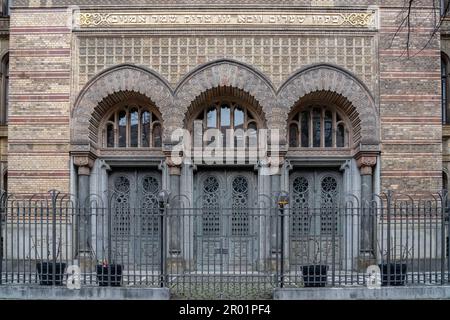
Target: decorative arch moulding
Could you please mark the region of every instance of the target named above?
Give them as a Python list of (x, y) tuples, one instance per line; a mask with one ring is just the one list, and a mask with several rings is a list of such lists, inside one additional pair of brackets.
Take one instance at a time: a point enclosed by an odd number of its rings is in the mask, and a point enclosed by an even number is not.
[(252, 10), (248, 9), (208, 10), (195, 9), (185, 10), (156, 9), (152, 10), (126, 10), (116, 11), (83, 9), (74, 11), (75, 29), (79, 30), (111, 28), (164, 29), (185, 27), (214, 28), (296, 28), (326, 28), (368, 30), (379, 30), (379, 21), (378, 7), (370, 7), (363, 9), (344, 9), (334, 8), (300, 9), (282, 10), (264, 9)]
[(259, 104), (267, 122), (267, 129), (280, 128), (282, 137), (286, 132), (289, 112), (304, 95), (323, 90), (338, 93), (352, 103), (361, 123), (361, 129), (356, 142), (375, 150), (379, 144), (379, 120), (374, 99), (369, 89), (353, 74), (337, 66), (326, 64), (313, 65), (299, 70), (290, 76), (284, 84), (277, 90), (269, 80), (260, 71), (244, 63), (228, 59), (220, 59), (198, 67), (183, 78), (174, 89), (158, 73), (143, 67), (127, 64), (114, 67), (104, 71), (91, 80), (80, 93), (73, 108), (71, 124), (73, 145), (78, 147), (76, 151), (87, 151), (86, 146), (98, 147), (98, 131), (97, 125), (105, 114), (99, 108), (103, 100), (115, 92), (136, 92), (150, 99), (161, 112), (163, 127), (163, 142), (165, 143), (173, 130), (184, 127), (184, 120), (193, 102), (203, 93), (214, 88), (225, 86), (239, 89), (252, 97)]

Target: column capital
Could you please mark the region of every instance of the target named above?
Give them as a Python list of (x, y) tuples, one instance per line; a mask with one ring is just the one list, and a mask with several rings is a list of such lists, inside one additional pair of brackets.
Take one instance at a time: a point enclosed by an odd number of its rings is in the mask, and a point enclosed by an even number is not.
[(373, 155), (361, 155), (355, 160), (357, 160), (357, 164), (361, 172), (361, 175), (372, 175), (373, 171), (373, 166), (374, 168), (377, 163), (377, 157)]
[(165, 162), (167, 166), (169, 171), (169, 175), (173, 176), (174, 175), (181, 175), (181, 164), (177, 164), (172, 161), (171, 158), (167, 158)]
[(74, 156), (74, 164), (78, 169), (78, 175), (85, 175), (89, 176), (91, 172), (90, 172), (94, 165), (94, 159), (93, 159), (88, 155), (76, 155), (78, 156)]

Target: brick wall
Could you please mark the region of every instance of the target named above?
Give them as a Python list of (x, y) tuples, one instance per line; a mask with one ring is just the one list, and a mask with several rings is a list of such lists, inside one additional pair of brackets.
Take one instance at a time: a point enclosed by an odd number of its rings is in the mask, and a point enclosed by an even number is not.
[(426, 24), (424, 22), (431, 9), (415, 10), (416, 19), (421, 21), (422, 25), (413, 29), (409, 60), (404, 51), (407, 32), (404, 28), (392, 42), (392, 37), (397, 30), (400, 22), (402, 8), (384, 8), (381, 12), (381, 27), (379, 37), (380, 91), (380, 112), (382, 123), (382, 154), (381, 167), (382, 189), (397, 188), (402, 191), (439, 191), (442, 187), (442, 135), (441, 112), (440, 65), (440, 48), (439, 37), (431, 42), (428, 48), (420, 51), (425, 43), (429, 40), (432, 27), (430, 18)]
[(46, 192), (51, 189), (57, 189), (65, 192), (69, 192), (69, 159), (68, 146), (70, 137), (69, 124), (70, 97), (71, 45), (71, 32), (66, 26), (67, 17), (65, 10), (16, 10), (11, 18), (10, 69), (10, 78), (11, 86), (10, 90), (9, 135), (9, 175), (8, 179), (9, 191), (13, 193), (25, 193)]

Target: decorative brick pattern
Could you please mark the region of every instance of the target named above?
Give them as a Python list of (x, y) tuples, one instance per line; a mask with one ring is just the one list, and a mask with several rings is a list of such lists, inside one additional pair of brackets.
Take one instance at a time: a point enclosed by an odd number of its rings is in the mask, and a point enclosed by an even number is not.
[(269, 78), (275, 87), (279, 87), (294, 72), (308, 65), (319, 63), (328, 63), (335, 64), (353, 72), (373, 91), (376, 81), (376, 70), (374, 36), (344, 36), (336, 35), (331, 36), (201, 36), (163, 37), (159, 36), (147, 37), (88, 37), (80, 36), (78, 41), (79, 75), (79, 90), (83, 87), (87, 81), (106, 68), (123, 63), (131, 63), (147, 67), (156, 71), (174, 86), (187, 74), (198, 66), (215, 60), (227, 58), (237, 60), (255, 67)]

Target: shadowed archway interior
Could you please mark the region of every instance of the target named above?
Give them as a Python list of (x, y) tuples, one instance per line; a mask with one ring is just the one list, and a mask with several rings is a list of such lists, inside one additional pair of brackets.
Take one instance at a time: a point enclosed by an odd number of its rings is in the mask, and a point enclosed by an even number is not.
[(347, 127), (349, 130), (351, 143), (350, 147), (357, 147), (361, 140), (361, 121), (358, 113), (356, 109), (348, 99), (340, 94), (330, 91), (322, 90), (320, 91), (316, 91), (308, 94), (299, 99), (289, 114), (289, 123), (292, 123), (292, 119), (301, 111), (314, 106), (322, 106), (331, 110), (336, 110), (336, 112), (344, 118), (343, 121), (347, 123)]
[(203, 109), (210, 107), (213, 103), (221, 101), (232, 101), (237, 103), (242, 107), (247, 109), (257, 117), (258, 128), (266, 128), (266, 120), (265, 115), (260, 104), (253, 96), (241, 89), (229, 86), (220, 86), (205, 91), (198, 96), (191, 104), (185, 116), (185, 127), (192, 130), (192, 123)]
[(90, 141), (100, 148), (101, 144), (101, 133), (103, 129), (105, 120), (107, 120), (105, 117), (109, 115), (113, 109), (116, 109), (122, 105), (131, 102), (139, 103), (141, 105), (150, 108), (155, 113), (158, 118), (158, 120), (162, 122), (161, 114), (155, 104), (151, 99), (140, 93), (132, 91), (119, 91), (108, 96), (101, 101), (94, 110), (94, 111), (91, 117), (89, 128), (89, 135)]

